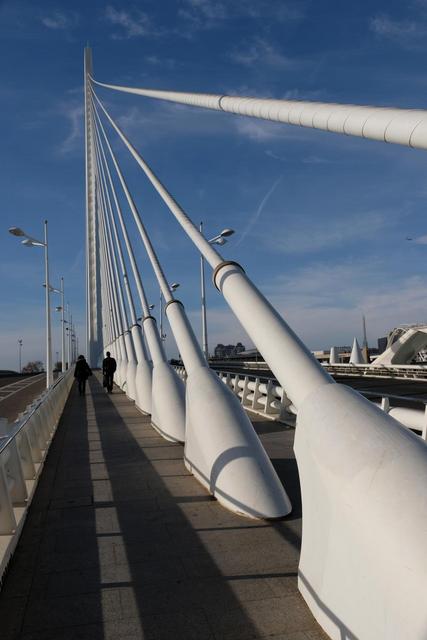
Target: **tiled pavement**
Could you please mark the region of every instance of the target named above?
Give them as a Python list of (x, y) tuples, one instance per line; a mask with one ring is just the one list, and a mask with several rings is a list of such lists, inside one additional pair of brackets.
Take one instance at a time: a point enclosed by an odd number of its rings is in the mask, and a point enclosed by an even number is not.
[(278, 640), (321, 640), (326, 639), (298, 592), (296, 580), (301, 528), (298, 476), (292, 450), (294, 430), (268, 421), (254, 423), (292, 499), (295, 511), (285, 520), (273, 523), (249, 520), (233, 515), (216, 503), (187, 471), (182, 462), (182, 447), (163, 440), (121, 391), (108, 397), (94, 376), (87, 396), (81, 399), (73, 388), (51, 449), (21, 539), (0, 594), (0, 640), (211, 640), (243, 640), (267, 638)]

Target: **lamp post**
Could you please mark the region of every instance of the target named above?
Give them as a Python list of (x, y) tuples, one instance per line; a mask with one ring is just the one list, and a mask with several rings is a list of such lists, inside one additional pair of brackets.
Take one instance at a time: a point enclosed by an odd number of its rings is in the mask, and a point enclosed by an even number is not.
[(61, 370), (63, 374), (66, 370), (65, 342), (65, 316), (64, 293), (64, 279), (65, 278), (61, 277), (61, 285), (59, 290), (51, 286), (50, 291), (60, 294), (61, 298), (61, 305), (55, 307), (56, 312), (61, 312), (61, 356), (62, 360), (61, 365)]
[[(203, 255), (201, 253), (200, 258), (201, 291), (201, 304), (202, 326), (202, 348), (207, 361), (209, 357), (207, 329), (206, 295), (205, 294), (205, 282), (204, 259)], [(226, 238), (234, 234), (234, 229), (224, 229), (222, 232), (208, 241), (211, 244), (223, 245), (227, 242)], [(200, 222), (200, 232), (203, 232), (203, 222)]]
[[(166, 334), (163, 333), (163, 296), (161, 290), (160, 291), (160, 295), (159, 316), (159, 331), (161, 340), (164, 341), (166, 338)], [(172, 292), (176, 290), (180, 285), (179, 283), (173, 283), (169, 285), (169, 286)]]
[(22, 244), (27, 247), (44, 247), (45, 281), (45, 296), (46, 318), (46, 388), (49, 388), (53, 381), (52, 364), (51, 337), (50, 299), (49, 268), (48, 245), (48, 221), (44, 220), (44, 241), (38, 240), (28, 235), (21, 229), (17, 227), (13, 227), (9, 228), (9, 232), (13, 235), (19, 237), (24, 237)]
[(20, 337), (20, 339), (18, 339), (19, 358), (19, 373), (22, 373), (22, 349), (23, 341)]

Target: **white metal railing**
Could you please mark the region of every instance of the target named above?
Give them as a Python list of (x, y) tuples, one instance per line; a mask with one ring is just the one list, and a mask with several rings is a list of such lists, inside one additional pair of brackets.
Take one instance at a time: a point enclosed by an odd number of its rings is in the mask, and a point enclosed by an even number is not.
[[(247, 409), (270, 419), (286, 422), (298, 412), (287, 396), (282, 387), (270, 378), (244, 374), (228, 371), (216, 371), (219, 377), (240, 399), (242, 405)], [(423, 439), (427, 441), (427, 401), (419, 398), (369, 391), (359, 391), (361, 394), (374, 402), (386, 413), (400, 422), (406, 427), (419, 433)], [(398, 406), (394, 405), (395, 401), (415, 402), (422, 405), (420, 409)], [(182, 365), (175, 368), (179, 376), (185, 381), (187, 373)]]
[(427, 379), (427, 365), (394, 365), (390, 366), (380, 365), (377, 366), (373, 365), (343, 363), (341, 364), (324, 364), (324, 366), (331, 375), (338, 376), (358, 376), (380, 378), (408, 379), (421, 380)]
[(67, 399), (73, 380), (72, 370), (70, 368), (66, 373), (60, 376), (50, 389), (44, 392), (30, 404), (14, 423), (8, 423), (6, 419), (0, 417), (0, 585), (5, 570), (18, 541), (46, 456)]
[[(324, 368), (333, 376), (348, 376), (363, 377), (386, 378), (423, 380), (427, 378), (427, 365), (423, 364), (411, 365), (393, 365), (389, 366), (383, 365), (375, 365), (344, 363), (337, 364), (321, 363)], [(255, 371), (270, 371), (268, 363), (261, 361), (253, 361), (213, 360), (212, 364), (214, 368), (221, 367), (221, 370), (233, 367)]]

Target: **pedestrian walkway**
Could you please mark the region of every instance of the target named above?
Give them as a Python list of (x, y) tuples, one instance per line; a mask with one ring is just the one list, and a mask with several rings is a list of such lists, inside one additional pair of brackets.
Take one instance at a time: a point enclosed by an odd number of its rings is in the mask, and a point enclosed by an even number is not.
[(51, 449), (18, 547), (0, 593), (0, 640), (212, 640), (226, 640), (271, 638), (277, 640), (321, 640), (325, 638), (297, 590), (297, 571), (301, 531), (299, 484), (292, 448), (294, 430), (272, 422), (256, 422), (256, 427), (280, 475), (286, 478), (286, 486), (294, 506), (294, 513), (284, 521), (270, 523), (237, 517), (220, 506), (184, 468), (182, 446), (168, 443), (153, 430), (148, 417), (142, 416), (122, 392), (106, 395), (97, 377), (90, 378), (87, 396), (81, 398), (73, 387)]

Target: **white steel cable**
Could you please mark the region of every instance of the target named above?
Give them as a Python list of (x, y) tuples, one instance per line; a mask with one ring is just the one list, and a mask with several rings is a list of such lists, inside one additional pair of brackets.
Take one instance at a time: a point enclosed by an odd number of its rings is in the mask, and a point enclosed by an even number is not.
[[(111, 217), (111, 222), (118, 252), (122, 276), (126, 292), (132, 325), (137, 324), (137, 319), (134, 300), (127, 273), (121, 241), (118, 232), (114, 213), (110, 209)], [(107, 176), (109, 185), (110, 192), (112, 193), (116, 212), (120, 207), (109, 167), (106, 158), (104, 149), (98, 132), (96, 128), (96, 144), (101, 153), (103, 167)]]
[(211, 266), (215, 268), (223, 262), (223, 258), (215, 248), (207, 241), (184, 211), (154, 173), (145, 161), (136, 150), (111, 117), (93, 90), (92, 93), (112, 126), (115, 130), (150, 181), (156, 190), (199, 250), (205, 257)]
[[(134, 204), (131, 209), (136, 224), (150, 261), (166, 303), (174, 300), (174, 297), (154, 249), (140, 216), (139, 212)], [(94, 104), (94, 108), (99, 120), (99, 115)], [(128, 191), (127, 186), (126, 189)]]
[(113, 120), (92, 89), (92, 93), (108, 120), (187, 234), (214, 269), (214, 280), (219, 287), (232, 310), (256, 345), (287, 392), (295, 406), (299, 406), (306, 395), (321, 385), (334, 383), (333, 379), (319, 364), (305, 345), (281, 316), (246, 276), (240, 266), (231, 261), (223, 261), (219, 253), (215, 251), (149, 167)]
[[(153, 362), (166, 361), (166, 355), (164, 349), (163, 344), (155, 327), (156, 323), (155, 318), (150, 314), (149, 303), (148, 303), (132, 247), (122, 213), (120, 206), (116, 209), (132, 269), (144, 315), (144, 320), (149, 319), (153, 325), (152, 329), (147, 325), (145, 333), (149, 349)], [(99, 140), (100, 138), (98, 124), (101, 130), (111, 158), (131, 211), (137, 211), (121, 170), (118, 164), (101, 121), (94, 105), (92, 106), (96, 117), (94, 121)]]
[[(115, 335), (116, 339), (122, 336), (124, 332), (122, 320), (119, 309), (117, 294), (117, 286), (114, 285), (114, 275), (112, 265), (111, 257), (108, 251), (108, 244), (105, 223), (104, 203), (103, 196), (100, 194), (100, 205), (98, 209), (98, 215), (99, 227), (101, 234), (101, 240), (105, 258), (104, 263), (106, 266), (106, 279), (110, 296), (111, 307), (115, 326)], [(98, 191), (100, 192), (100, 181), (98, 176), (97, 184), (98, 186)], [(119, 344), (122, 350), (121, 342), (119, 340)]]
[[(176, 326), (170, 325), (179, 349), (183, 358), (186, 356), (188, 369), (190, 363), (207, 366), (207, 362), (195, 336), (192, 328), (186, 317), (183, 305), (181, 303), (181, 309), (177, 314), (186, 318), (182, 323), (180, 332), (176, 333)], [(176, 301), (171, 291), (163, 270), (145, 227), (135, 207), (132, 211), (152, 267), (159, 285), (163, 293), (166, 303), (168, 303)], [(99, 120), (99, 115), (96, 110), (96, 106), (94, 104), (94, 110)]]
[(112, 215), (112, 209), (108, 189), (106, 183), (104, 172), (97, 145), (96, 146), (97, 159), (98, 167), (98, 171), (101, 175), (101, 187), (104, 194), (104, 202), (106, 201), (107, 207), (105, 211), (105, 221), (107, 233), (107, 247), (110, 252), (113, 266), (114, 278), (117, 287), (122, 319), (123, 331), (127, 331), (129, 325), (127, 311), (124, 299), (121, 281), (118, 268), (116, 251), (117, 247), (117, 243), (113, 243), (110, 222), (110, 218)]
[(368, 139), (397, 144), (427, 150), (427, 111), (423, 109), (412, 109), (344, 104), (290, 100), (264, 99), (260, 98), (154, 90), (113, 85), (96, 81), (89, 75), (92, 81), (99, 86), (118, 91), (181, 104), (247, 116), (272, 121)]
[[(149, 304), (146, 296), (137, 264), (122, 213), (121, 208), (120, 207), (115, 210), (117, 211), (121, 228), (131, 265), (144, 315), (146, 317), (150, 316)], [(122, 173), (114, 154), (101, 121), (99, 119), (99, 115), (95, 108), (94, 110), (100, 127), (118, 177), (130, 207), (135, 207), (135, 205), (128, 189)], [(96, 129), (99, 137), (98, 123), (95, 120)]]
[(101, 234), (99, 234), (99, 248), (100, 260), (101, 282), (101, 305), (103, 320), (105, 322), (107, 331), (109, 345), (113, 344), (116, 338), (116, 330), (114, 320), (107, 279), (105, 257), (102, 245)]

